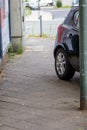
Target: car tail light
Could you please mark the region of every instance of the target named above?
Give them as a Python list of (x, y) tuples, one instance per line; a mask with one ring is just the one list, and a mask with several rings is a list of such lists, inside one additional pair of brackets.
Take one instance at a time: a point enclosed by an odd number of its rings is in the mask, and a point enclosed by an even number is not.
[(60, 43), (62, 35), (65, 29), (61, 24), (58, 28), (58, 32), (57, 30), (58, 34), (58, 43)]

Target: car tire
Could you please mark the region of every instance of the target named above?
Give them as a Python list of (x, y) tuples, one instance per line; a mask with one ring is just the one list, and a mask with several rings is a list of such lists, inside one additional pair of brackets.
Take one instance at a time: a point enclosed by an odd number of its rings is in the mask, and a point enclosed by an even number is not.
[(56, 54), (55, 59), (55, 69), (58, 77), (62, 80), (70, 80), (74, 75), (75, 71), (71, 65), (68, 59), (68, 57), (66, 53), (63, 49), (59, 49)]

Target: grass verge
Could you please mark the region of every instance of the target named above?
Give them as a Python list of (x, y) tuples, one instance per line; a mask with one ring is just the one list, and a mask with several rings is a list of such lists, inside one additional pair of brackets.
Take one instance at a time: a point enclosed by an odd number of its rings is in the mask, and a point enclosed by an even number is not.
[(58, 8), (57, 6), (54, 6), (55, 9), (67, 8), (65, 9), (70, 8), (72, 7), (70, 6), (66, 5), (68, 6), (63, 6)]
[(11, 43), (8, 49), (8, 55), (9, 59), (14, 59), (16, 57), (14, 56), (21, 55), (24, 51), (24, 50), (22, 46), (21, 45), (15, 53), (14, 50), (12, 46), (12, 45)]
[(31, 37), (32, 38), (55, 38), (55, 36), (49, 36), (46, 34), (42, 34), (42, 36), (38, 35), (29, 35), (28, 34), (27, 39)]
[(32, 12), (29, 7), (25, 7), (25, 15), (27, 16), (31, 15)]

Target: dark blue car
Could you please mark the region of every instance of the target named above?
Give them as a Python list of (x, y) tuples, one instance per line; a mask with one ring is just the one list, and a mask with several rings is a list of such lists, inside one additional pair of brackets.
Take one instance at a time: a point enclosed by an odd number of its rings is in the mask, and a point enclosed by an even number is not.
[(57, 32), (55, 43), (54, 53), (55, 63), (55, 69), (58, 77), (62, 80), (67, 80), (71, 79), (74, 75), (75, 71), (79, 71), (79, 7), (77, 6), (73, 7), (72, 7), (69, 13), (62, 24), (58, 27)]

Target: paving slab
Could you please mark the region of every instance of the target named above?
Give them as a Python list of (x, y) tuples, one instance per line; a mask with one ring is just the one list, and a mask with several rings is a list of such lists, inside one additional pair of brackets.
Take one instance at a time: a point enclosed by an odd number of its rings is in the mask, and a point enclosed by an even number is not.
[(76, 73), (72, 80), (68, 81), (62, 81), (58, 79), (55, 72), (54, 65), (53, 51), (55, 39), (51, 38), (28, 38), (25, 43), (25, 51), (22, 55), (18, 56), (9, 62), (6, 66), (3, 73), (3, 77), (1, 81), (0, 82), (0, 130), (87, 130), (87, 112), (85, 111), (80, 111), (79, 107), (80, 88), (80, 78), (79, 73)]

